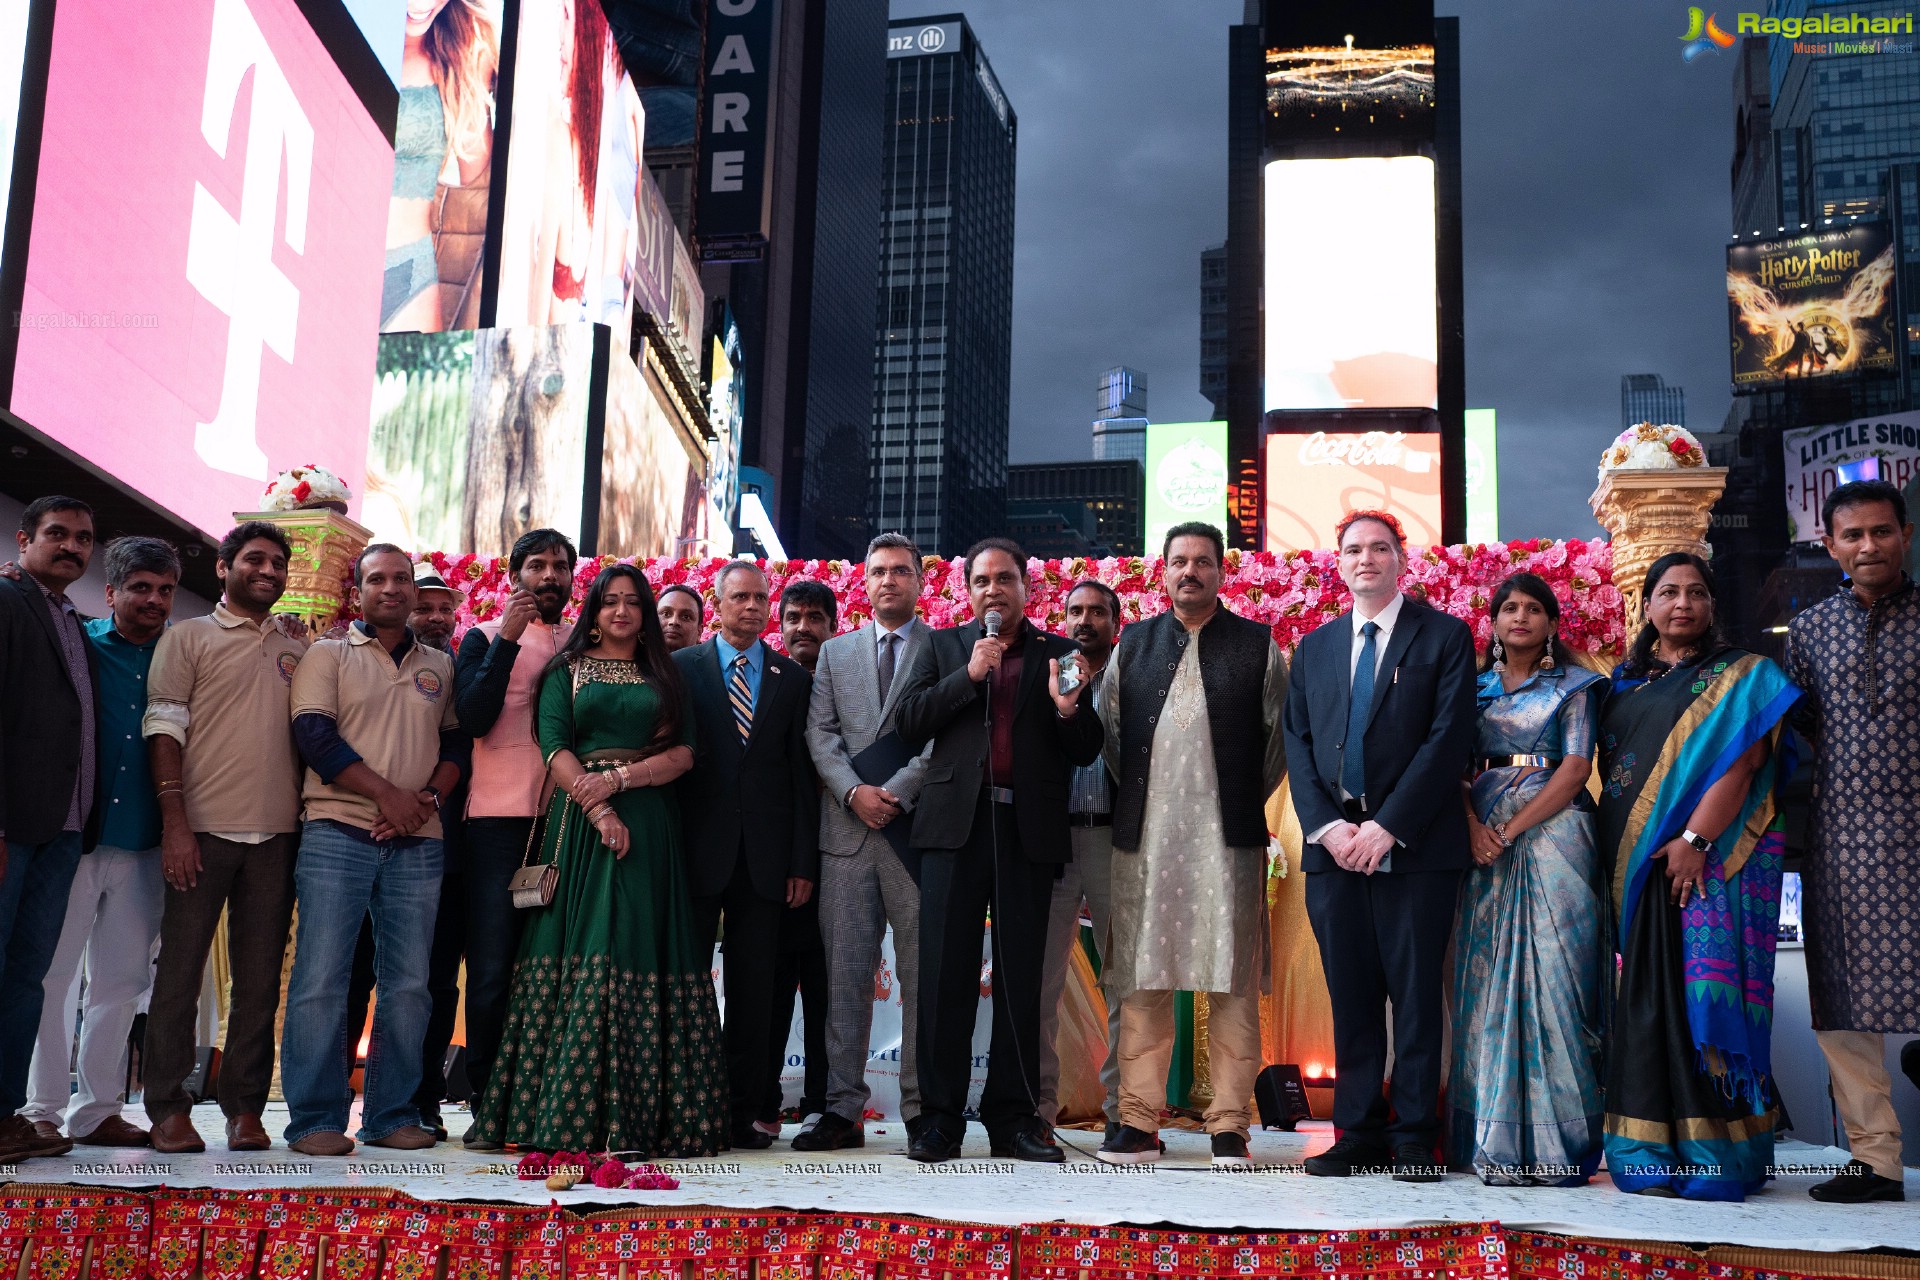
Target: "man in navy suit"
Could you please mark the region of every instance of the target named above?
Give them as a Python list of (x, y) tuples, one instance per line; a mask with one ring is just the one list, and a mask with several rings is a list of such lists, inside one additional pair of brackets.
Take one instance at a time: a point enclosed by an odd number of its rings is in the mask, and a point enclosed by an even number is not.
[(802, 665), (770, 649), (762, 639), (770, 614), (768, 575), (752, 561), (736, 561), (716, 579), (718, 630), (709, 641), (673, 653), (687, 687), (694, 732), (695, 764), (677, 785), (684, 829), (683, 851), (702, 954), (710, 954), (725, 915), (725, 1027), (733, 1148), (765, 1149), (779, 1125), (758, 1120), (763, 1101), (777, 1088), (777, 1068), (769, 1042), (780, 923), (785, 910), (806, 904), (818, 877), (818, 783), (805, 738), (811, 679)]
[[(1305, 1161), (1308, 1174), (1337, 1177), (1386, 1166), (1402, 1181), (1434, 1181), (1445, 1172), (1435, 1161), (1443, 1037), (1441, 974), (1460, 883), (1471, 859), (1461, 790), (1475, 731), (1475, 652), (1471, 631), (1463, 622), (1399, 593), (1398, 582), (1406, 568), (1404, 536), (1392, 515), (1372, 511), (1348, 513), (1339, 527), (1339, 572), (1354, 596), (1354, 609), (1308, 634), (1295, 653), (1284, 720), (1290, 789), (1305, 837), (1306, 902), (1332, 997), (1337, 1071), (1333, 1119), (1342, 1136), (1329, 1150)], [(1390, 1107), (1381, 1089), (1387, 1059), (1386, 1006), (1392, 1001), (1394, 1061)]]

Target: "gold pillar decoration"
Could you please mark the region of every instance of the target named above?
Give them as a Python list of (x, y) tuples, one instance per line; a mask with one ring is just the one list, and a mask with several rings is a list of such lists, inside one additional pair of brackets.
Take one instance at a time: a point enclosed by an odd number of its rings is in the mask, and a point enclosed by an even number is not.
[(275, 611), (299, 616), (316, 636), (323, 634), (344, 610), (354, 561), (371, 540), (373, 532), (332, 508), (313, 508), (279, 512), (235, 513), (235, 522), (260, 521), (274, 525), (284, 533), (292, 547), (288, 586)]
[(1668, 553), (1684, 551), (1706, 558), (1712, 555), (1706, 539), (1712, 505), (1723, 495), (1727, 469), (1700, 466), (1669, 469), (1617, 469), (1604, 472), (1589, 502), (1596, 519), (1610, 535), (1613, 551), (1613, 583), (1622, 595), (1627, 636), (1631, 637), (1642, 623), (1641, 589), (1645, 573), (1655, 560)]

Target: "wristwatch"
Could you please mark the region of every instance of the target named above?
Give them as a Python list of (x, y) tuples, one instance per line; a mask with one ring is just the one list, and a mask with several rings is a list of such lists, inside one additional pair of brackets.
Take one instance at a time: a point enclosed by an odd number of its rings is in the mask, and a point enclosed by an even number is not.
[(1715, 851), (1715, 846), (1712, 841), (1687, 828), (1682, 832), (1681, 839), (1701, 852), (1710, 854)]
[(422, 791), (431, 797), (437, 813), (441, 810), (442, 797), (441, 793), (437, 787), (430, 785), (422, 787)]

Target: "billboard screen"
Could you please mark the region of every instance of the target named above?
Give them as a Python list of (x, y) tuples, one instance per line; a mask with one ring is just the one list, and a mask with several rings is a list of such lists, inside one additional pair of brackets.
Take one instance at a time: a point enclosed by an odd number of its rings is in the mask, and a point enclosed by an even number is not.
[(640, 369), (623, 351), (612, 352), (598, 512), (601, 550), (614, 555), (678, 556), (707, 554), (709, 531), (703, 465), (691, 449), (670, 405), (671, 396), (652, 371)]
[(1733, 387), (1738, 392), (1765, 390), (1793, 380), (1859, 372), (1893, 370), (1897, 364), (1896, 319), (1893, 313), (1895, 256), (1891, 232), (1886, 223), (1862, 223), (1841, 230), (1728, 246), (1727, 281)]
[(1369, 0), (1365, 5), (1297, 4), (1267, 5), (1266, 74), (1270, 129), (1276, 141), (1362, 138), (1374, 135), (1419, 140), (1433, 137), (1435, 112), (1434, 25), (1432, 0)]
[(1146, 475), (1144, 551), (1148, 556), (1159, 553), (1169, 526), (1191, 521), (1203, 521), (1225, 531), (1227, 516), (1227, 422), (1174, 423), (1150, 423), (1146, 433)]
[(1270, 410), (1437, 407), (1437, 311), (1434, 161), (1421, 155), (1404, 157), (1283, 160), (1268, 163), (1265, 173), (1265, 408)]
[(30, 3), (12, 3), (0, 7), (0, 228), (4, 228), (9, 196), (17, 129), (17, 123)]
[(1330, 546), (1339, 517), (1353, 508), (1389, 510), (1401, 520), (1410, 544), (1431, 545), (1442, 541), (1440, 437), (1437, 432), (1374, 431), (1357, 433), (1315, 432), (1304, 434), (1271, 434), (1266, 440), (1266, 550), (1280, 552)]
[(404, 55), (401, 60), (393, 179), (388, 208), (380, 322), (384, 332), (475, 328), (478, 324), (491, 169), (502, 0), (451, 0), (418, 17), (411, 6), (404, 12)]
[(381, 539), (409, 548), (505, 556), (520, 533), (541, 526), (556, 528), (580, 542), (596, 327), (577, 325), (386, 335), (379, 339), (379, 367), (367, 464), (362, 520)]
[[(1840, 484), (1859, 479), (1884, 479), (1906, 492), (1920, 477), (1920, 412), (1908, 412), (1785, 431), (1782, 437), (1785, 490), (1790, 536), (1793, 542), (1817, 542), (1823, 534), (1821, 516), (1824, 499)], [(1910, 490), (1907, 495), (1911, 508), (1917, 495)]]
[(234, 511), (255, 510), (273, 472), (309, 461), (330, 467), (359, 494), (363, 486), (392, 148), (307, 22), (296, 0), (195, 0), (129, 6), (121, 0), (59, 0), (54, 19), (47, 96), (11, 408), (29, 423), (208, 535), (225, 534)]
[(512, 142), (509, 149), (507, 193), (502, 214), (500, 281), (494, 322), (505, 327), (590, 321), (628, 332), (639, 261), (644, 118), (639, 95), (621, 60), (599, 0), (524, 0), (520, 7), (512, 99)]
[(1470, 543), (1496, 541), (1499, 536), (1499, 479), (1495, 409), (1469, 409), (1464, 412), (1466, 471), (1466, 541)]

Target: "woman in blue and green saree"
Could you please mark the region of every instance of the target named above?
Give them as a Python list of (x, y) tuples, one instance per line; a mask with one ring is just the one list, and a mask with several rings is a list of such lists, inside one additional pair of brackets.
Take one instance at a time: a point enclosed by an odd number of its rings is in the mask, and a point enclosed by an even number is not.
[(1767, 1182), (1777, 1116), (1770, 1066), (1774, 960), (1783, 847), (1773, 801), (1783, 718), (1800, 693), (1771, 660), (1723, 643), (1716, 628), (1712, 573), (1699, 557), (1677, 552), (1654, 561), (1644, 581), (1645, 626), (1616, 672), (1602, 716), (1599, 848), (1610, 865), (1620, 970), (1606, 1077), (1605, 1156), (1611, 1180), (1626, 1192), (1739, 1201)]
[(1492, 597), (1493, 637), (1477, 687), (1478, 716), (1472, 780), (1466, 791), (1474, 868), (1463, 881), (1456, 934), (1453, 1004), (1456, 1017), (1449, 1088), (1451, 1165), (1472, 1169), (1489, 1185), (1581, 1185), (1599, 1166), (1602, 1129), (1601, 1067), (1613, 966), (1605, 891), (1587, 785), (1594, 757), (1604, 676), (1574, 664), (1558, 637), (1559, 605), (1549, 584), (1524, 572), (1505, 579)]

